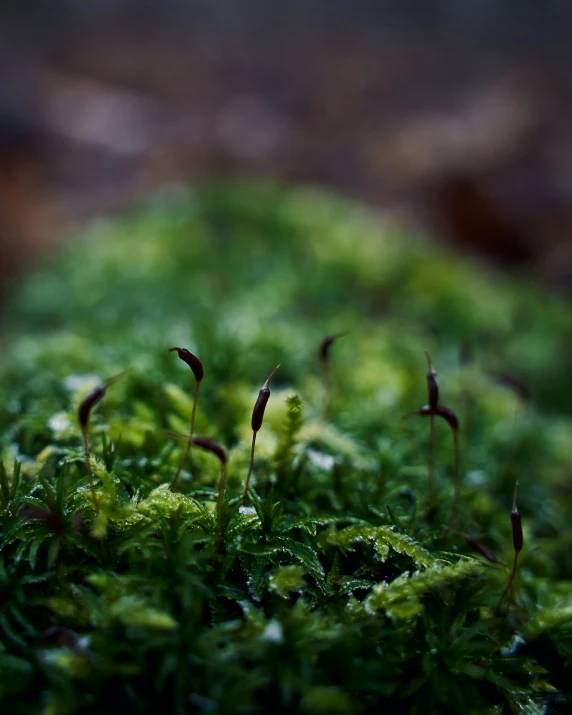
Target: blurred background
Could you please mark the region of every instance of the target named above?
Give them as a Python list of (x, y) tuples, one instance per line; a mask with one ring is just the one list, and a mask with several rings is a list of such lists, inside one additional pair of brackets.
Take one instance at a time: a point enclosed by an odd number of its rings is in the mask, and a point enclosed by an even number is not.
[(252, 0), (58, 0), (43, 4), (18, 0), (3, 0), (0, 12), (0, 281), (5, 288), (71, 227), (102, 214), (120, 211), (160, 187), (211, 175), (267, 175), (291, 181), (323, 183), (430, 230), (437, 238), (510, 269), (526, 267), (537, 279), (569, 292), (572, 288), (572, 122), (571, 5), (566, 2), (540, 3), (535, 0), (291, 0), (287, 3)]

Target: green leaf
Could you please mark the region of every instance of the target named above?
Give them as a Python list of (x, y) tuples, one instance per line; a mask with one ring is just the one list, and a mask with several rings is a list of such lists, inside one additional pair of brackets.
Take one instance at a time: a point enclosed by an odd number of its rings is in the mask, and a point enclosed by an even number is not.
[(4, 464), (2, 460), (0, 460), (0, 488), (2, 497), (2, 501), (4, 508), (8, 505), (10, 498), (10, 489), (7, 476), (5, 469)]
[(384, 610), (388, 616), (394, 619), (406, 619), (418, 615), (423, 609), (421, 598), (431, 591), (440, 590), (444, 597), (443, 587), (454, 589), (458, 587), (469, 578), (475, 578), (483, 573), (483, 565), (473, 559), (464, 559), (454, 564), (436, 563), (422, 571), (417, 571), (410, 575), (407, 571), (390, 583), (381, 583), (374, 587), (372, 592), (365, 601), (365, 608), (368, 613), (373, 613), (379, 610)]
[(288, 599), (293, 592), (301, 591), (305, 585), (304, 575), (307, 571), (303, 565), (294, 565), (282, 566), (270, 573), (268, 577), (268, 586), (269, 590), (276, 593), (283, 598)]
[(310, 572), (324, 578), (324, 570), (319, 560), (317, 552), (308, 545), (295, 541), (286, 537), (281, 537), (275, 536), (272, 542), (275, 545), (282, 551), (288, 554), (307, 568)]
[(178, 492), (171, 491), (169, 483), (165, 483), (150, 492), (150, 494), (137, 505), (137, 511), (144, 515), (169, 517), (177, 513), (183, 516), (192, 516), (200, 514), (210, 518), (208, 510), (201, 504), (194, 499)]
[(111, 608), (111, 614), (126, 626), (134, 626), (154, 630), (175, 630), (178, 626), (177, 621), (169, 614), (165, 612), (147, 605), (144, 600), (134, 595), (127, 595), (114, 602)]
[(437, 559), (415, 540), (404, 534), (394, 531), (392, 527), (384, 526), (372, 526), (368, 524), (353, 525), (338, 531), (330, 531), (325, 534), (324, 539), (325, 543), (336, 546), (345, 551), (353, 551), (356, 543), (361, 542), (373, 544), (376, 556), (382, 562), (387, 560), (390, 554), (390, 547), (398, 553), (410, 557), (417, 567), (429, 567), (437, 563)]

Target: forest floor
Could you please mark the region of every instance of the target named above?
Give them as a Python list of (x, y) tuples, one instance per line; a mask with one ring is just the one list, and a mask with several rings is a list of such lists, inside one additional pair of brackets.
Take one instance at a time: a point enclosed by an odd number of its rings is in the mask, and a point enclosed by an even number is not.
[(183, 16), (158, 10), (143, 14), (113, 12), (63, 17), (51, 15), (36, 23), (21, 11), (2, 19), (0, 93), (0, 217), (2, 272), (9, 275), (70, 224), (118, 209), (164, 185), (214, 174), (255, 174), (329, 185), (408, 220), (420, 221), (445, 239), (507, 265), (530, 264), (536, 276), (568, 290), (572, 284), (572, 192), (570, 178), (572, 151), (569, 48), (556, 28), (520, 27), (506, 18), (495, 25), (419, 15), (412, 19), (355, 10), (349, 21), (334, 12), (324, 15), (295, 5), (279, 19), (272, 11), (242, 14)]

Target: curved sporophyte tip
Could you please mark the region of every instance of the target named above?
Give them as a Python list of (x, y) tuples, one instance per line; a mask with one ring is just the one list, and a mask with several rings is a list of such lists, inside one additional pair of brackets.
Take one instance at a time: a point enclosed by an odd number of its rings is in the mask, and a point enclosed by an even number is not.
[(488, 561), (495, 564), (500, 563), (496, 557), (492, 552), (479, 542), (472, 537), (465, 534), (464, 537), (466, 542), (469, 547), (482, 556)]
[(91, 390), (81, 403), (78, 410), (78, 421), (83, 430), (87, 429), (92, 408), (102, 399), (106, 392), (107, 385), (99, 386)]
[(530, 389), (520, 380), (506, 373), (493, 370), (488, 370), (487, 372), (490, 377), (496, 380), (498, 384), (511, 390), (515, 394), (524, 402), (528, 402), (533, 398)]
[(443, 406), (438, 406), (428, 414), (432, 413), (441, 417), (446, 421), (454, 432), (458, 432), (459, 428), (459, 421), (457, 417), (453, 411)]
[(179, 358), (188, 365), (191, 369), (197, 382), (200, 382), (204, 376), (204, 368), (202, 362), (186, 348), (174, 347), (167, 350), (167, 352), (177, 352)]
[(196, 412), (200, 385), (204, 376), (204, 368), (202, 362), (193, 354), (185, 348), (173, 347), (166, 352), (177, 352), (179, 358), (191, 368), (195, 378), (195, 388), (188, 440), (187, 445), (172, 482), (171, 491), (176, 487), (179, 477), (189, 455), (191, 446), (193, 443), (193, 438)]
[(251, 425), (253, 433), (251, 447), (249, 467), (243, 495), (243, 503), (246, 504), (248, 500), (248, 492), (249, 484), (253, 468), (256, 439), (256, 436), (262, 425), (265, 411), (270, 395), (270, 382), (276, 372), (280, 368), (280, 363), (271, 373), (260, 390), (254, 407), (251, 420)]
[(434, 475), (435, 432), (434, 417), (439, 416), (448, 423), (452, 431), (454, 451), (454, 492), (451, 522), (455, 523), (457, 518), (461, 483), (459, 433), (459, 421), (455, 413), (450, 409), (438, 404), (439, 394), (436, 376), (429, 353), (426, 350), (425, 354), (428, 366), (427, 381), (429, 404), (424, 406), (401, 417), (402, 420), (414, 416), (430, 416), (430, 449), (428, 475), (429, 497), (429, 504), (433, 504), (435, 496)]
[(513, 496), (513, 501), (511, 513), (511, 522), (514, 553), (513, 565), (509, 575), (508, 583), (500, 598), (495, 611), (499, 613), (501, 605), (507, 593), (513, 593), (513, 587), (517, 571), (519, 553), (520, 553), (523, 547), (523, 534), (521, 518), (516, 502), (518, 487), (518, 482), (517, 480)]
[(106, 388), (110, 387), (110, 386), (124, 378), (127, 375), (132, 371), (132, 368), (129, 368), (116, 375), (111, 377), (106, 380), (104, 384)]
[(435, 372), (431, 360), (429, 353), (425, 351), (428, 368), (427, 378), (428, 400), (429, 406), (432, 410), (438, 408), (439, 394), (439, 390)]
[(197, 436), (191, 439), (192, 444), (206, 451), (208, 451), (215, 455), (224, 466), (227, 462), (227, 456), (226, 452), (219, 444), (208, 438)]
[(513, 538), (513, 545), (515, 553), (517, 553), (521, 551), (523, 547), (523, 535), (520, 511), (518, 509), (516, 502), (518, 487), (518, 482), (516, 482), (513, 498), (513, 504), (511, 514), (511, 522)]
[(104, 396), (108, 387), (122, 378), (128, 371), (125, 371), (109, 379), (102, 385), (95, 387), (84, 399), (81, 403), (78, 409), (78, 419), (81, 429), (83, 438), (85, 465), (92, 493), (94, 508), (97, 515), (99, 511), (90, 460), (90, 455), (88, 439), (88, 428), (91, 412), (93, 408)]
[(221, 544), (221, 538), (223, 530), (223, 525), (226, 519), (225, 514), (227, 513), (226, 502), (227, 461), (227, 456), (226, 452), (219, 444), (208, 438), (198, 436), (191, 439), (192, 444), (202, 449), (211, 453), (218, 458), (221, 464), (221, 473), (218, 485), (217, 514), (215, 536), (215, 546), (214, 561), (216, 562)]
[(407, 419), (413, 416), (427, 416), (435, 413), (433, 411), (429, 405), (425, 405), (417, 410), (415, 410), (404, 415), (399, 419), (403, 420)]
[(336, 340), (349, 334), (350, 331), (346, 330), (328, 336), (323, 339), (320, 344), (318, 351), (319, 356), (320, 360), (324, 362), (328, 360), (329, 354), (330, 349), (332, 345)]
[(255, 432), (259, 431), (262, 425), (265, 411), (270, 395), (270, 381), (280, 366), (279, 364), (271, 373), (260, 390), (252, 413), (251, 424), (252, 430)]
[(336, 340), (348, 334), (350, 332), (346, 330), (325, 337), (321, 342), (318, 349), (318, 354), (323, 383), (325, 389), (323, 406), (322, 407), (322, 416), (325, 420), (329, 411), (332, 399), (332, 382), (330, 372), (330, 351), (333, 344)]
[(426, 359), (429, 372), (434, 372), (434, 370), (429, 352), (428, 351), (424, 351), (424, 352)]
[(280, 368), (281, 364), (278, 364), (272, 371), (269, 376), (265, 382), (263, 386), (263, 389), (269, 389), (270, 382), (277, 371)]

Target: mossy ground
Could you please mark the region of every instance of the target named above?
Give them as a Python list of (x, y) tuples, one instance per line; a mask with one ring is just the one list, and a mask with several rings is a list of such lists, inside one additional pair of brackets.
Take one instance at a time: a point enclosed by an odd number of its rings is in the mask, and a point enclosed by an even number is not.
[[(5, 467), (0, 494), (0, 700), (3, 712), (63, 714), (79, 712), (336, 713), (565, 713), (570, 706), (572, 642), (572, 444), (570, 351), (572, 320), (569, 305), (524, 282), (517, 283), (438, 251), (421, 237), (406, 236), (357, 205), (314, 191), (238, 182), (164, 196), (122, 220), (99, 221), (19, 290), (10, 312), (12, 328), (0, 374), (0, 455)], [(471, 552), (462, 536), (442, 528), (451, 521), (453, 458), (449, 426), (437, 423), (435, 505), (428, 504), (429, 424), (425, 418), (399, 419), (426, 403), (424, 349), (430, 352), (439, 377), (442, 403), (454, 410), (461, 422), (462, 490), (458, 526), (510, 565), (513, 556), (510, 515), (513, 487), (518, 478), (525, 544), (513, 596), (495, 609), (508, 580), (504, 570)], [(167, 432), (187, 433), (194, 388), (193, 373), (166, 348), (184, 345), (199, 356), (205, 368), (195, 432), (221, 443), (229, 453), (227, 506), (221, 521), (216, 510), (219, 465), (213, 456), (194, 447), (175, 494), (168, 490), (183, 449)], [(111, 387), (93, 412), (89, 433), (100, 512), (95, 515), (83, 458), (77, 408), (89, 389), (127, 368), (131, 372)], [(251, 508), (239, 509), (250, 453), (250, 415), (260, 386), (279, 362), (264, 423), (258, 436)], [(322, 338), (349, 329), (331, 350), (332, 393), (329, 410), (316, 352)], [(530, 388), (532, 400), (525, 400), (494, 373), (515, 376)]]

